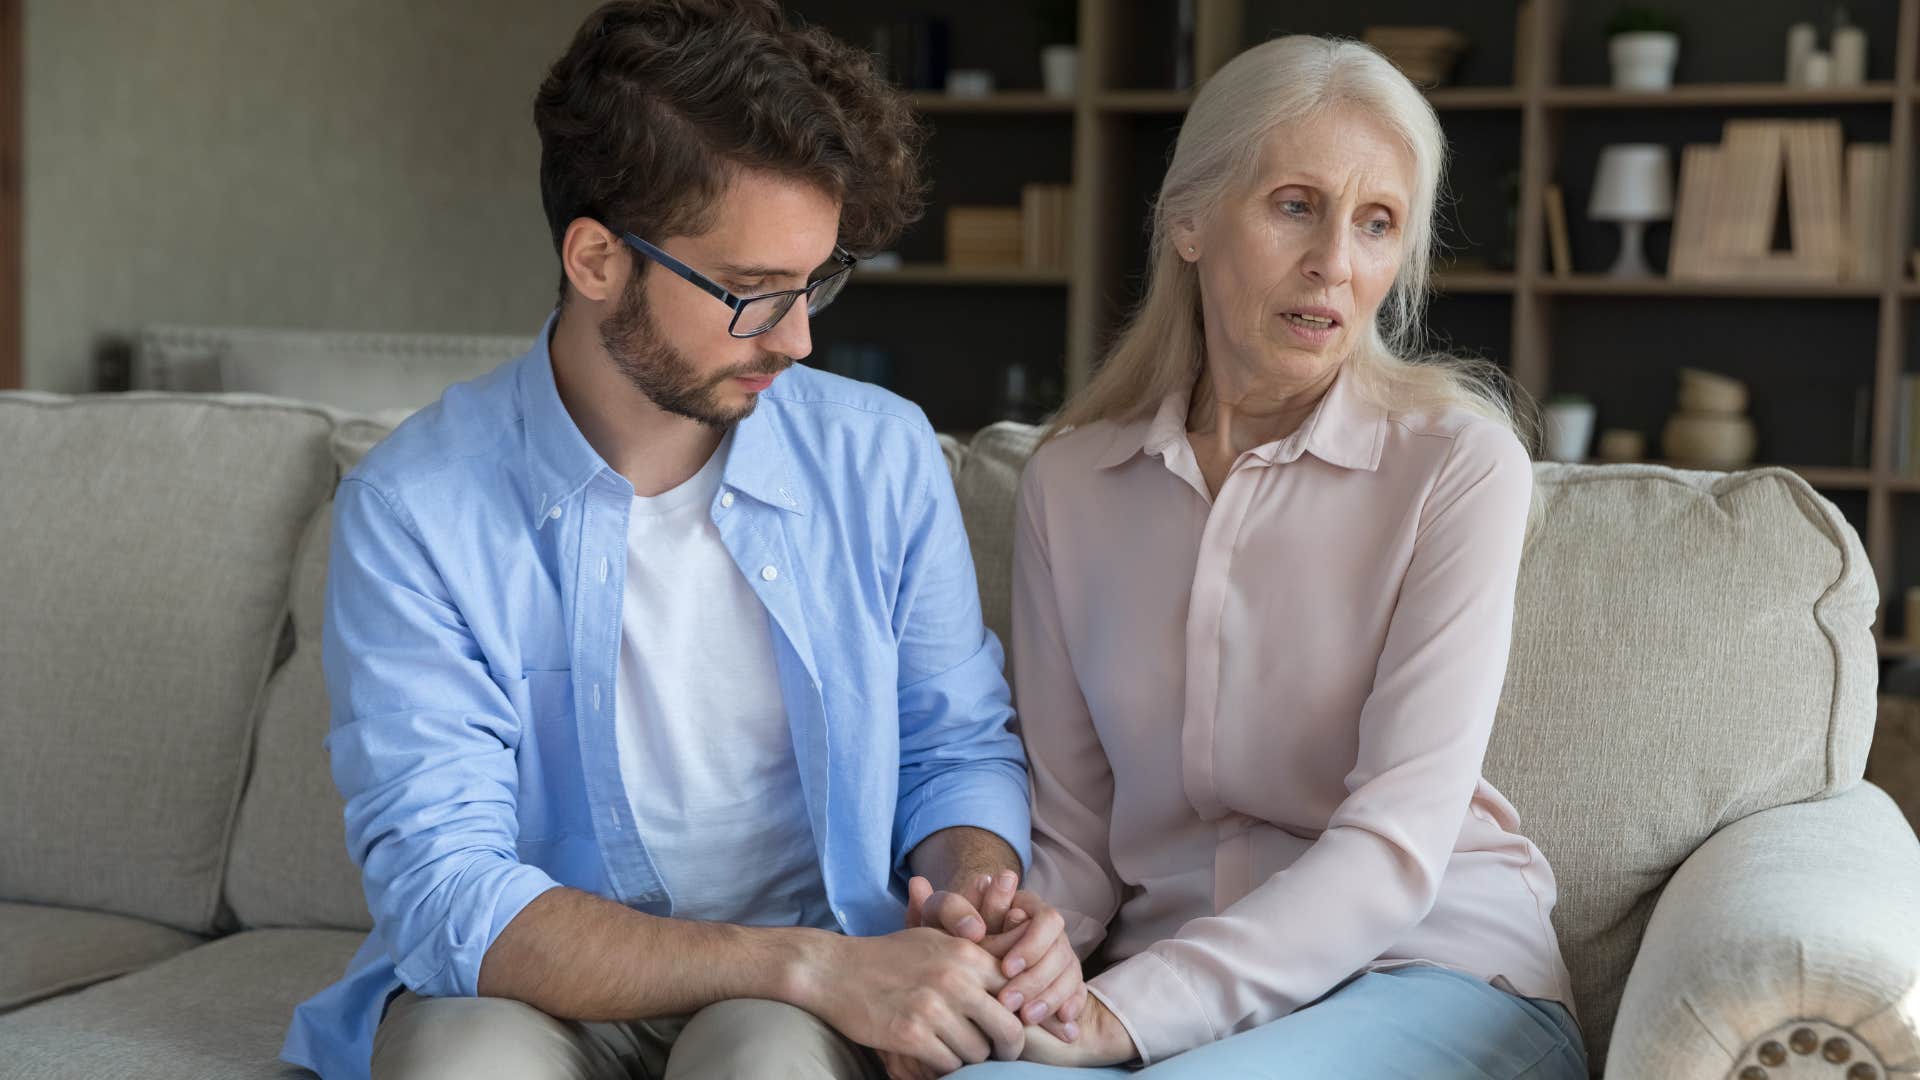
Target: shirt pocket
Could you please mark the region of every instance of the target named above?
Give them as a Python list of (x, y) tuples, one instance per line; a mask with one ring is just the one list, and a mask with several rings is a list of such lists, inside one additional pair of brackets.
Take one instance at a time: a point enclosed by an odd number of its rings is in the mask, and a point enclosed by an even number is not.
[(573, 814), (569, 801), (583, 791), (570, 670), (529, 670), (518, 676), (493, 675), (519, 720), (520, 740), (516, 750), (517, 788), (515, 803), (518, 828), (517, 840), (523, 858), (531, 845), (544, 845), (570, 831)]

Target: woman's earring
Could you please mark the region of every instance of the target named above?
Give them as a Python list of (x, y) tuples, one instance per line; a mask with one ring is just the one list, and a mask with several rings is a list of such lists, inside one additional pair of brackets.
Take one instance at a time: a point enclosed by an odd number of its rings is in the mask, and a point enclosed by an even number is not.
[(1187, 249), (1190, 255), (1196, 253), (1197, 249), (1193, 246), (1189, 245)]

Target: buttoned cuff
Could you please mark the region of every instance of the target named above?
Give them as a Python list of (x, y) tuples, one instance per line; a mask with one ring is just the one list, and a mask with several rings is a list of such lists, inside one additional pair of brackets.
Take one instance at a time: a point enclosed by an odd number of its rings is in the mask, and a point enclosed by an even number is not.
[(1112, 966), (1087, 984), (1090, 993), (1097, 995), (1132, 1037), (1142, 1065), (1150, 1065), (1181, 1052), (1216, 1041), (1219, 1037), (1198, 998), (1167, 961), (1152, 951), (1145, 951)]
[(919, 844), (934, 833), (952, 827), (974, 827), (990, 832), (1004, 840), (1017, 854), (1023, 881), (1030, 867), (1031, 823), (1025, 779), (1018, 783), (1001, 767), (979, 767), (948, 772), (926, 782), (914, 795), (915, 806), (901, 820), (896, 839), (895, 869), (903, 878), (911, 875), (906, 858)]

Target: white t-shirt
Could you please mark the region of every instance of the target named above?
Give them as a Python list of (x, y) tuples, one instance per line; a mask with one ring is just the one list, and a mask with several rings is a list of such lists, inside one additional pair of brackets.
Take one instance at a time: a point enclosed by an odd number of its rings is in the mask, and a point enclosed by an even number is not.
[(621, 645), (617, 677), (617, 746), (626, 794), (655, 865), (673, 898), (676, 917), (754, 925), (833, 927), (776, 670), (767, 612), (724, 546), (710, 513), (732, 439), (730, 435), (700, 472), (678, 487), (651, 498), (634, 497), (629, 523)]

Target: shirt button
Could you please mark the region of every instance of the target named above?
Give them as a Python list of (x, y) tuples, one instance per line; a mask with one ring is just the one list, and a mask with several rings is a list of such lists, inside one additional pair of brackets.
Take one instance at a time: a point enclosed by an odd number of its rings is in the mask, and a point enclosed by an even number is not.
[(762, 568), (760, 575), (764, 581), (771, 582), (777, 579), (779, 573), (776, 567), (772, 565), (767, 565)]
[(735, 503), (735, 498), (732, 492), (728, 491), (723, 493), (720, 499), (720, 503), (723, 508), (729, 508)]
[(592, 700), (594, 709), (597, 711), (601, 708), (601, 684), (595, 683), (592, 690)]
[(556, 520), (562, 517), (562, 507), (556, 505), (549, 511), (548, 518)]
[(845, 924), (848, 920), (846, 912), (841, 908), (834, 908), (834, 915), (840, 923)]
[(599, 581), (604, 584), (607, 580), (609, 575), (609, 563), (607, 558), (603, 556), (600, 560), (599, 565)]

